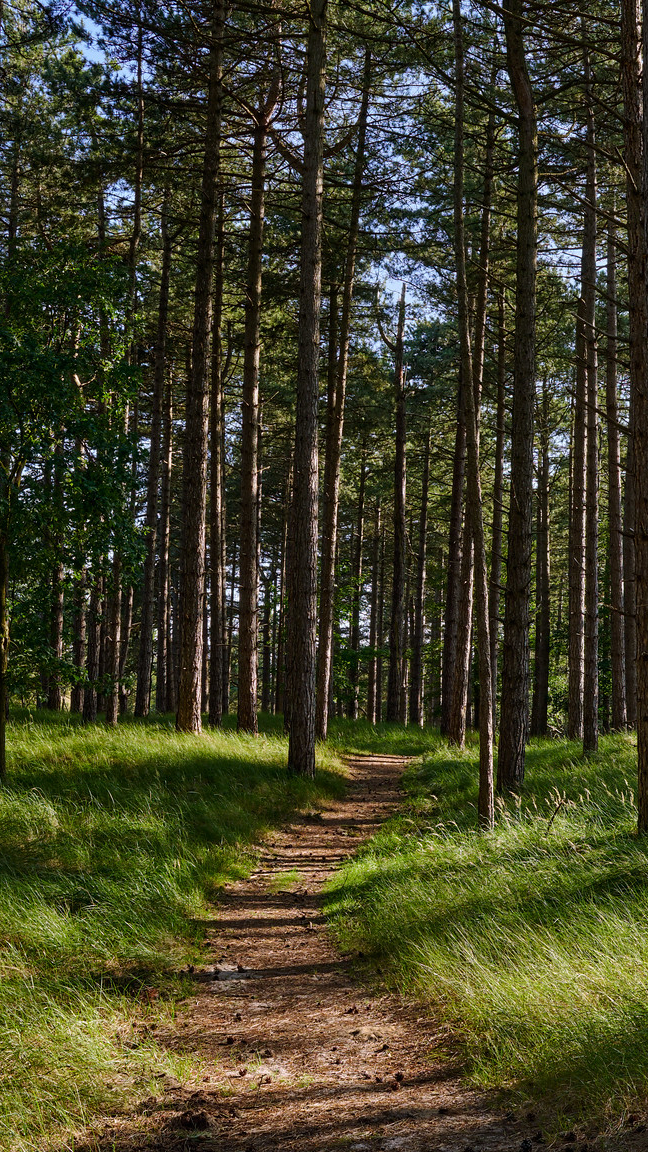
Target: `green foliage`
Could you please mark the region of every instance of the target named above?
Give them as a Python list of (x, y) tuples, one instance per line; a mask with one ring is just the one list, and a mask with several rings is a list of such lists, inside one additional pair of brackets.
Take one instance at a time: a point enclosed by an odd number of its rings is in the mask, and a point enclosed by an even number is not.
[(476, 832), (477, 749), (474, 745), (459, 756), (438, 740), (406, 774), (407, 804), (330, 884), (328, 906), (339, 940), (347, 946), (358, 946), (388, 967), (393, 984), (422, 1000), (453, 1025), (471, 1075), (478, 1083), (510, 1089), (515, 1100), (543, 1100), (549, 1126), (561, 1126), (567, 1117), (617, 1116), (648, 1093), (648, 857), (645, 843), (634, 835), (635, 813), (632, 781), (636, 771), (636, 749), (631, 736), (602, 737), (600, 754), (585, 762), (577, 745), (562, 741), (534, 743), (529, 749), (527, 782), (522, 796), (501, 805), (495, 833), (485, 836)]
[[(100, 726), (82, 727), (62, 717), (23, 714), (9, 726), (10, 786), (0, 792), (0, 1040), (3, 1056), (0, 1072), (0, 1148), (15, 1151), (36, 1147), (43, 1133), (79, 1126), (94, 1109), (119, 1102), (109, 1085), (117, 1075), (125, 1090), (141, 1089), (153, 1071), (166, 1071), (170, 1060), (151, 1040), (132, 1051), (126, 1044), (130, 1023), (143, 1012), (172, 1014), (174, 998), (188, 990), (177, 975), (179, 967), (196, 956), (208, 903), (227, 880), (246, 874), (254, 857), (252, 845), (299, 806), (311, 806), (323, 795), (338, 794), (343, 784), (336, 756), (321, 749), (319, 777), (313, 782), (285, 774), (286, 741), (272, 734), (255, 739), (224, 731), (193, 738), (175, 734), (169, 720), (145, 724), (126, 724), (111, 732)], [(151, 984), (163, 992), (159, 1008), (144, 1008), (137, 994)]]

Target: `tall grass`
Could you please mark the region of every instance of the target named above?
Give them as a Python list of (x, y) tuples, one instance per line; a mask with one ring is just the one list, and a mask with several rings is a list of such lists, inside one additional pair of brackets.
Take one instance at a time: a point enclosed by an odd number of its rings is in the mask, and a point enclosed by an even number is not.
[[(230, 732), (191, 737), (175, 734), (170, 722), (126, 723), (111, 731), (100, 725), (83, 728), (68, 718), (22, 714), (11, 722), (9, 734), (9, 784), (0, 791), (0, 1149), (14, 1152), (41, 1147), (48, 1133), (70, 1131), (102, 1107), (141, 1085), (149, 1074), (171, 1068), (174, 1060), (149, 1040), (132, 1047), (131, 1022), (140, 1015), (172, 1014), (175, 995), (188, 990), (177, 975), (181, 966), (196, 958), (208, 901), (226, 881), (249, 870), (255, 841), (299, 807), (340, 791), (343, 783), (335, 755), (319, 750), (320, 773), (315, 781), (287, 777), (284, 738), (267, 734), (257, 740)], [(151, 1005), (137, 994), (152, 985), (163, 994)]]
[(341, 941), (378, 957), (398, 988), (424, 1000), (453, 1025), (472, 1077), (481, 1084), (508, 1088), (518, 1097), (544, 1101), (553, 1124), (583, 1116), (617, 1116), (648, 1097), (648, 843), (636, 837), (633, 786), (637, 766), (634, 739), (628, 736), (605, 736), (600, 754), (584, 762), (576, 745), (556, 741), (533, 744), (528, 753), (528, 776), (522, 796), (501, 806), (494, 834), (476, 833), (477, 749), (454, 755), (440, 740), (406, 776), (407, 801), (402, 812), (348, 863), (329, 886), (328, 907)]

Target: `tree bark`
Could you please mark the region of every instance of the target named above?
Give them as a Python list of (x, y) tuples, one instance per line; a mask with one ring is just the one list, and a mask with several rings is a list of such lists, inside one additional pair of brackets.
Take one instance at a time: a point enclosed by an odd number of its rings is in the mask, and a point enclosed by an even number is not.
[(423, 653), (425, 618), (426, 568), (427, 554), (428, 504), (432, 424), (430, 419), (426, 439), (422, 483), (416, 580), (416, 588), (414, 606), (414, 624), (411, 645), (412, 654), (410, 668), (410, 696), (409, 719), (411, 724), (422, 727), (424, 723), (423, 702)]
[(323, 159), (325, 105), (327, 0), (314, 0), (311, 4), (307, 54), (306, 105), (304, 116), (304, 144), (300, 270), (299, 341), (295, 428), (294, 474), (290, 556), (287, 661), (288, 692), (290, 696), (288, 765), (291, 772), (306, 776), (315, 775), (315, 724), (317, 588), (319, 342), (319, 318), (321, 295)]
[(465, 744), (470, 663), (474, 584), (474, 556), (471, 523), (467, 508), (464, 520), (462, 545), (461, 550), (462, 559), (460, 583), (460, 592), (457, 608), (457, 630), (454, 665), (451, 692), (451, 704), (447, 738), (451, 744), (463, 749)]
[[(9, 569), (7, 538), (4, 530), (0, 530), (0, 783), (5, 783), (7, 774), (6, 737), (6, 728), (8, 704), (7, 674), (8, 668), (9, 640), (9, 626), (8, 603)], [(3, 488), (5, 483), (1, 481)]]
[(463, 516), (463, 498), (466, 451), (466, 431), (464, 415), (463, 384), (460, 369), (457, 402), (457, 420), (453, 461), (453, 474), (448, 545), (448, 555), (441, 681), (441, 710), (440, 735), (447, 737), (449, 733), (452, 702), (452, 688), (457, 651), (458, 616), (461, 591)]
[(537, 236), (537, 122), (532, 88), (527, 67), (523, 31), (522, 0), (511, 0), (504, 14), (508, 69), (518, 112), (518, 165), (516, 302), (509, 525), (502, 673), (501, 713), (498, 764), (498, 788), (505, 791), (519, 788), (523, 780), (528, 728), (530, 599), (533, 523), (533, 455), (534, 439)]
[(456, 83), (454, 195), (455, 257), (457, 280), (458, 324), (461, 348), (462, 377), (465, 383), (467, 450), (467, 504), (471, 522), (471, 538), (474, 551), (475, 583), (475, 611), (478, 634), (480, 703), (480, 755), (478, 813), (479, 826), (485, 830), (492, 829), (494, 821), (493, 775), (493, 746), (488, 591), (488, 578), (483, 523), (479, 455), (479, 416), (474, 385), (470, 337), (465, 251), (464, 221), (464, 66), (461, 0), (453, 0), (453, 11), (455, 42), (455, 77)]
[(618, 421), (617, 356), (616, 247), (613, 221), (608, 223), (607, 247), (606, 320), (606, 405), (607, 427), (609, 556), (611, 619), (611, 725), (614, 730), (623, 730), (627, 723), (625, 664), (622, 504), (621, 487), (620, 439)]
[(258, 475), (260, 335), (264, 217), (264, 196), (267, 130), (266, 112), (262, 109), (256, 115), (253, 138), (252, 177), (245, 316), (241, 449), (240, 554), (238, 678), (238, 700), (237, 729), (258, 734), (257, 700), (258, 658), (257, 653), (258, 631)]
[(224, 233), (224, 200), (220, 192), (218, 204), (214, 259), (214, 280), (211, 379), (210, 425), (209, 429), (210, 447), (210, 616), (209, 725), (216, 728), (221, 725), (224, 708), (224, 692), (227, 614), (226, 599), (225, 513), (224, 506), (224, 407), (222, 329)]
[(592, 103), (589, 52), (586, 47), (584, 64), (585, 86), (587, 105), (587, 163), (583, 269), (584, 273), (583, 296), (585, 326), (584, 334), (586, 369), (587, 405), (585, 521), (585, 604), (584, 635), (583, 747), (585, 754), (595, 752), (598, 748), (598, 519), (598, 387), (596, 320), (596, 205), (597, 193), (595, 124)]
[(351, 627), (350, 642), (350, 698), (348, 706), (348, 717), (354, 720), (358, 719), (359, 691), (360, 610), (361, 602), (363, 571), (364, 516), (366, 473), (366, 451), (364, 443), (362, 450), (355, 546), (355, 553), (353, 558)]
[(171, 491), (171, 481), (173, 461), (173, 410), (172, 377), (169, 371), (166, 381), (164, 397), (164, 410), (160, 497), (160, 520), (158, 556), (156, 685), (156, 710), (162, 713), (167, 710), (167, 692), (166, 688), (169, 661), (168, 634), (169, 604), (168, 583), (169, 577), (170, 515)]
[(328, 720), (328, 702), (331, 676), (335, 587), (335, 560), (337, 549), (340, 465), (343, 434), (351, 320), (351, 314), (363, 179), (365, 166), (366, 139), (371, 73), (371, 55), (368, 47), (365, 52), (362, 96), (358, 124), (358, 141), (355, 161), (339, 335), (339, 348), (333, 403), (329, 408), (327, 425), (323, 491), (323, 519), (318, 653), (317, 666), (316, 734), (318, 739), (326, 739)]
[(493, 489), (493, 508), (490, 594), (489, 604), (491, 649), (491, 667), (493, 706), (493, 730), (496, 731), (497, 711), (497, 684), (498, 674), (500, 597), (502, 574), (504, 464), (505, 424), (506, 345), (505, 322), (505, 299), (504, 290), (500, 289), (498, 305), (497, 405), (496, 412), (496, 432)]
[(63, 448), (62, 439), (62, 429), (54, 450), (54, 473), (52, 491), (52, 509), (55, 520), (52, 544), (54, 554), (52, 560), (50, 612), (50, 646), (55, 665), (48, 679), (47, 708), (59, 712), (62, 707), (61, 674), (60, 667), (63, 655), (64, 609), (64, 568), (62, 556), (63, 546), (62, 529), (63, 507)]
[(183, 474), (181, 554), (182, 566), (180, 594), (181, 646), (176, 726), (179, 731), (198, 733), (202, 730), (201, 706), (202, 635), (206, 514), (208, 424), (208, 371), (211, 328), (214, 251), (214, 227), (220, 170), (223, 10), (222, 0), (215, 0), (211, 13), (211, 37), (209, 53), (209, 77), (195, 290), (191, 367), (187, 388)]
[(536, 626), (533, 695), (531, 718), (531, 735), (542, 736), (547, 734), (550, 652), (550, 582), (549, 521), (549, 400), (546, 380), (543, 385), (542, 402), (542, 421), (540, 433), (540, 452), (537, 505), (536, 562)]
[[(647, 290), (648, 252), (646, 195), (648, 191), (648, 85), (644, 83), (642, 105), (638, 109), (640, 122), (635, 133), (635, 109), (630, 101), (637, 101), (641, 90), (641, 54), (645, 65), (648, 58), (648, 4), (642, 3), (643, 45), (635, 42), (637, 19), (635, 10), (634, 29), (627, 27), (632, 21), (628, 0), (624, 0), (622, 7), (622, 26), (623, 46), (622, 77), (626, 107), (625, 111), (628, 223), (628, 264), (630, 331), (630, 374), (632, 405), (632, 467), (634, 506), (634, 594), (636, 598), (636, 710), (638, 765), (638, 831), (643, 834), (648, 833), (648, 378), (648, 323)], [(627, 645), (626, 659), (633, 656), (631, 647)], [(631, 84), (635, 91), (626, 95), (626, 90)], [(628, 708), (630, 708), (630, 687), (628, 683)]]
[(395, 350), (394, 386), (396, 416), (394, 480), (394, 541), (391, 610), (389, 640), (389, 666), (386, 717), (387, 722), (395, 722), (401, 719), (401, 696), (404, 650), (405, 613), (406, 549), (406, 423), (404, 370), (403, 355), (406, 285), (402, 285)]
[(369, 644), (371, 652), (368, 673), (367, 702), (367, 718), (370, 724), (376, 724), (377, 706), (377, 651), (379, 640), (379, 623), (378, 619), (379, 601), (381, 526), (381, 510), (380, 497), (377, 497), (375, 508), (372, 553), (371, 597), (370, 608), (370, 629)]
[(162, 259), (154, 365), (150, 435), (150, 449), (147, 481), (146, 528), (146, 550), (142, 586), (142, 600), (136, 695), (134, 710), (135, 716), (148, 716), (150, 709), (151, 687), (153, 660), (153, 630), (155, 615), (155, 561), (156, 555), (162, 414), (166, 365), (166, 349), (171, 262), (171, 239), (169, 235), (167, 219), (169, 190), (165, 194), (161, 217)]

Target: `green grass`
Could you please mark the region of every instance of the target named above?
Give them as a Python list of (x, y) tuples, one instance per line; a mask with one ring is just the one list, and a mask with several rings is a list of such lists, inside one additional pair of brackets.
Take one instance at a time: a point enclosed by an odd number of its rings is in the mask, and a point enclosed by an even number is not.
[(381, 963), (396, 987), (426, 1002), (452, 1026), (459, 1053), (475, 1082), (508, 1090), (514, 1099), (544, 1102), (546, 1122), (553, 1128), (579, 1118), (620, 1118), (629, 1107), (646, 1106), (648, 1095), (648, 843), (636, 837), (633, 786), (636, 770), (636, 747), (632, 737), (619, 735), (602, 738), (600, 754), (584, 761), (578, 746), (562, 741), (536, 743), (528, 751), (527, 781), (522, 796), (501, 806), (494, 834), (476, 833), (477, 749), (473, 745), (463, 755), (452, 752), (439, 740), (406, 775), (407, 800), (402, 811), (340, 871), (329, 887), (327, 908), (343, 946), (358, 947)]
[[(153, 1072), (178, 1072), (177, 1059), (148, 1038), (132, 1047), (135, 1021), (173, 1016), (175, 1000), (190, 989), (177, 972), (198, 954), (208, 902), (227, 880), (246, 874), (255, 855), (253, 846), (268, 828), (277, 826), (297, 808), (314, 806), (323, 796), (339, 794), (343, 786), (338, 757), (322, 748), (319, 752), (320, 773), (314, 782), (287, 776), (285, 740), (276, 734), (255, 739), (228, 732), (192, 737), (175, 734), (170, 721), (125, 724), (110, 732), (101, 724), (84, 728), (64, 717), (22, 713), (13, 718), (9, 731), (9, 782), (0, 795), (0, 1149), (15, 1152), (42, 1147), (48, 1134), (73, 1132), (97, 1111), (144, 1089)], [(159, 988), (161, 996), (149, 1005), (145, 988)]]
[(343, 754), (380, 754), (410, 756), (416, 757), (436, 747), (438, 743), (438, 736), (433, 729), (421, 729), (417, 727), (393, 723), (382, 723), (374, 725), (363, 719), (355, 721), (333, 719), (329, 725), (327, 745)]

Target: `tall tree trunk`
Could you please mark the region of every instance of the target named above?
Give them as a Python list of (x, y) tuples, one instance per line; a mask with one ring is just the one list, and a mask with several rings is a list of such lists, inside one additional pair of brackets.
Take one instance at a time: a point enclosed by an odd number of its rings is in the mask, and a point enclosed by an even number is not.
[[(627, 174), (626, 187), (628, 238), (629, 347), (630, 355), (630, 396), (624, 501), (624, 545), (623, 549), (626, 694), (627, 723), (630, 728), (637, 724), (639, 680), (637, 669), (638, 642), (637, 555), (635, 528), (640, 522), (637, 488), (638, 459), (636, 449), (639, 393), (645, 397), (648, 390), (648, 304), (646, 296), (648, 269), (648, 254), (645, 235), (645, 215), (643, 159), (644, 108), (642, 104), (642, 49), (638, 0), (621, 0), (621, 77), (624, 106), (624, 160)], [(648, 732), (642, 725), (638, 740), (640, 796), (639, 805), (639, 826), (642, 831), (648, 829)], [(648, 674), (648, 661), (644, 661), (644, 673)], [(645, 32), (648, 26), (643, 11)]]
[(169, 667), (169, 652), (167, 640), (168, 631), (169, 603), (168, 587), (169, 569), (171, 482), (173, 459), (173, 411), (172, 376), (170, 371), (167, 375), (164, 397), (164, 411), (160, 499), (160, 517), (158, 559), (157, 622), (156, 704), (156, 711), (165, 713), (167, 706), (167, 697), (166, 684)]
[(386, 718), (388, 722), (398, 721), (401, 716), (400, 698), (401, 694), (404, 650), (406, 558), (406, 422), (403, 350), (405, 315), (405, 301), (406, 285), (402, 284), (395, 351), (394, 385), (396, 418), (396, 445), (394, 471), (394, 540), (391, 611), (389, 639), (389, 667)]
[(318, 480), (319, 318), (321, 295), (323, 159), (325, 105), (327, 0), (312, 0), (310, 11), (307, 57), (306, 104), (304, 116), (304, 151), (301, 211), (302, 227), (300, 265), (299, 343), (295, 427), (294, 475), (290, 554), (287, 656), (287, 679), (290, 698), (288, 767), (291, 772), (306, 776), (315, 775), (315, 749)]
[(83, 723), (92, 723), (96, 721), (98, 708), (97, 683), (99, 672), (101, 621), (102, 576), (96, 576), (93, 581), (91, 588), (87, 624), (86, 684), (83, 705)]
[(455, 661), (451, 686), (451, 705), (447, 737), (450, 743), (460, 748), (464, 748), (467, 723), (467, 709), (470, 666), (474, 581), (474, 556), (471, 525), (468, 510), (466, 510), (461, 551), (462, 558), (460, 588), (460, 594), (457, 606), (457, 632), (455, 654)]
[(339, 349), (333, 403), (329, 408), (327, 425), (323, 491), (323, 516), (319, 632), (317, 664), (316, 734), (318, 739), (326, 739), (328, 720), (328, 702), (331, 676), (335, 587), (335, 560), (337, 548), (340, 465), (343, 433), (353, 293), (363, 178), (365, 166), (366, 136), (371, 75), (371, 55), (368, 46), (365, 51), (362, 95), (358, 124), (358, 142), (356, 151), (339, 336)]
[(493, 730), (496, 731), (497, 708), (496, 703), (497, 699), (499, 614), (502, 570), (504, 464), (505, 424), (506, 342), (505, 319), (505, 299), (504, 290), (500, 289), (498, 305), (497, 405), (496, 414), (496, 433), (493, 488), (493, 510), (490, 597), (489, 603), (491, 650), (491, 666), (493, 709)]
[(463, 499), (466, 451), (466, 431), (464, 415), (463, 383), (460, 369), (457, 402), (457, 418), (453, 464), (453, 474), (449, 529), (448, 556), (442, 661), (441, 714), (440, 732), (442, 736), (448, 736), (450, 728), (450, 719), (452, 704), (452, 689), (457, 651), (457, 644), (459, 603), (461, 592), (463, 517)]
[(292, 490), (292, 461), (287, 472), (285, 491), (280, 560), (279, 589), (279, 616), (277, 629), (278, 633), (276, 665), (275, 694), (275, 711), (280, 714), (284, 714), (285, 706), (285, 635), (286, 629), (285, 606), (289, 525)]
[(258, 733), (257, 698), (258, 660), (257, 653), (258, 631), (258, 531), (259, 465), (258, 461), (259, 417), (260, 325), (264, 220), (264, 193), (266, 158), (267, 118), (262, 109), (257, 114), (254, 130), (252, 162), (252, 184), (246, 291), (242, 411), (241, 464), (239, 621), (237, 730)]
[[(9, 626), (8, 603), (9, 569), (7, 538), (4, 528), (0, 528), (0, 782), (5, 782), (7, 774), (6, 738), (6, 728), (8, 704), (8, 690), (7, 681), (9, 642)], [(5, 483), (0, 480), (0, 484), (5, 488)]]
[(540, 461), (537, 498), (536, 575), (536, 627), (533, 696), (531, 719), (531, 735), (544, 736), (547, 732), (550, 652), (550, 586), (549, 517), (549, 401), (546, 380), (543, 384), (542, 403), (542, 421), (540, 435)]
[[(627, 97), (625, 114), (628, 217), (628, 257), (630, 332), (630, 373), (632, 404), (632, 437), (635, 516), (634, 525), (634, 592), (636, 599), (636, 703), (638, 770), (638, 831), (643, 834), (648, 833), (648, 379), (648, 344), (647, 289), (648, 255), (646, 195), (648, 191), (648, 85), (643, 83), (643, 105), (639, 110), (641, 122), (635, 139), (633, 110)], [(633, 55), (631, 81), (636, 84), (635, 101), (641, 90), (640, 53), (644, 62), (644, 76), (648, 49), (648, 5), (642, 0), (643, 45), (629, 45)], [(622, 29), (630, 21), (624, 11), (629, 0), (624, 0), (622, 7)], [(627, 62), (621, 62), (625, 97)], [(630, 702), (630, 687), (628, 683), (628, 706)], [(642, 162), (637, 166), (637, 155)]]
[(536, 275), (537, 265), (537, 121), (532, 89), (526, 62), (523, 32), (522, 0), (511, 0), (504, 14), (507, 51), (507, 64), (518, 112), (518, 132), (517, 255), (514, 378), (511, 444), (511, 475), (499, 749), (498, 760), (498, 788), (505, 791), (518, 788), (523, 781), (528, 724), (530, 599), (533, 523), (533, 468), (535, 384)]
[(129, 690), (125, 683), (125, 675), (131, 640), (133, 619), (134, 590), (132, 584), (127, 587), (123, 613), (121, 636), (119, 674), (119, 711), (120, 715), (126, 714), (128, 706)]
[(147, 482), (146, 527), (146, 551), (142, 587), (142, 601), (136, 695), (134, 711), (136, 716), (147, 716), (150, 710), (151, 684), (153, 660), (153, 631), (155, 615), (155, 561), (156, 555), (162, 414), (166, 365), (166, 351), (171, 255), (172, 250), (167, 221), (169, 192), (165, 192), (161, 218), (162, 258), (154, 365), (150, 435), (150, 449)]
[(617, 368), (616, 247), (613, 221), (608, 223), (607, 248), (606, 319), (606, 405), (607, 427), (609, 555), (611, 615), (611, 725), (614, 730), (624, 729), (627, 723), (626, 700), (624, 615), (623, 552), (620, 446), (618, 417)]
[(419, 522), (419, 532), (414, 610), (414, 624), (411, 645), (412, 652), (410, 671), (410, 698), (409, 717), (410, 723), (419, 726), (424, 725), (423, 700), (423, 651), (425, 620), (425, 607), (428, 513), (428, 502), (432, 424), (430, 419), (426, 437), (421, 498), (421, 508)]
[(180, 667), (176, 726), (179, 731), (199, 733), (202, 729), (201, 710), (202, 634), (206, 521), (208, 422), (208, 386), (214, 254), (214, 228), (220, 171), (222, 79), (222, 45), (224, 12), (222, 0), (214, 0), (211, 11), (211, 31), (209, 61), (209, 77), (195, 290), (191, 369), (187, 389), (183, 472), (181, 557), (182, 565), (180, 596), (181, 635)]
[(54, 449), (54, 473), (52, 491), (52, 507), (55, 520), (52, 544), (54, 553), (51, 580), (50, 619), (50, 647), (55, 665), (48, 679), (48, 689), (47, 706), (50, 710), (60, 711), (62, 707), (61, 674), (60, 666), (63, 656), (64, 620), (64, 579), (62, 523), (63, 509), (63, 448), (62, 431)]
[(366, 452), (364, 443), (362, 450), (355, 547), (355, 553), (353, 559), (352, 586), (352, 599), (350, 649), (351, 658), (350, 671), (350, 696), (348, 712), (349, 719), (358, 720), (360, 626), (360, 613), (363, 571), (364, 515), (366, 475)]
[(583, 746), (585, 754), (598, 749), (598, 533), (598, 385), (596, 319), (596, 203), (597, 193), (595, 124), (592, 103), (589, 51), (586, 47), (584, 65), (587, 108), (587, 162), (584, 248), (587, 252), (587, 261), (583, 260), (583, 297), (585, 328), (584, 334), (586, 369), (587, 403), (585, 522), (585, 598), (584, 645)]
[(271, 579), (274, 584), (276, 573), (273, 565), (271, 577), (264, 586), (262, 630), (262, 671), (261, 706), (262, 712), (266, 713), (270, 711), (271, 697), (271, 667), (272, 655), (271, 632)]
[(474, 384), (470, 338), (464, 228), (464, 68), (461, 0), (453, 0), (456, 82), (454, 197), (455, 255), (457, 278), (458, 323), (461, 349), (462, 376), (466, 386), (467, 504), (471, 522), (471, 537), (474, 553), (475, 583), (475, 611), (478, 634), (480, 702), (480, 754), (478, 816), (480, 828), (491, 829), (494, 821), (493, 778), (493, 742), (488, 595), (488, 578), (483, 523), (479, 455), (479, 415)]
[(71, 713), (78, 714), (83, 714), (85, 688), (81, 682), (84, 672), (86, 652), (86, 595), (87, 573), (85, 567), (83, 567), (76, 582), (75, 599), (73, 656), (75, 669), (79, 679), (73, 686), (71, 691), (70, 706)]
[(224, 682), (227, 618), (226, 603), (226, 556), (224, 494), (224, 405), (222, 331), (224, 235), (224, 200), (221, 192), (218, 199), (214, 263), (214, 288), (211, 373), (210, 441), (210, 645), (209, 725), (213, 728), (221, 725), (224, 708)]
[(385, 631), (385, 561), (386, 541), (384, 527), (381, 536), (379, 585), (378, 610), (378, 626), (377, 637), (378, 655), (376, 663), (376, 723), (381, 723), (383, 712), (383, 658), (382, 653)]
[(380, 560), (381, 534), (381, 510), (380, 497), (376, 499), (372, 548), (372, 562), (369, 645), (371, 652), (368, 674), (367, 701), (367, 718), (370, 724), (376, 724), (377, 704), (377, 655), (379, 628), (378, 614), (379, 606)]

